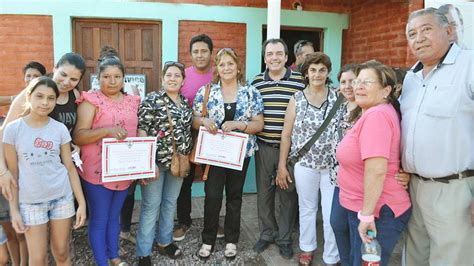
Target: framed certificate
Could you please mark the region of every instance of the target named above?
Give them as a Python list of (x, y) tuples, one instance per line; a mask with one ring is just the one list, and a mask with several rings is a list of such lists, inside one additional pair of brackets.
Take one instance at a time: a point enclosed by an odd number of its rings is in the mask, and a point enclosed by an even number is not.
[(242, 170), (247, 148), (248, 134), (233, 132), (224, 133), (221, 129), (214, 135), (208, 132), (205, 127), (200, 127), (199, 133), (198, 135), (195, 161), (200, 163), (218, 166), (236, 170)]
[(155, 160), (156, 152), (156, 137), (131, 137), (123, 140), (118, 140), (114, 138), (104, 138), (102, 142), (102, 182), (107, 182), (138, 179), (154, 177), (156, 172)]

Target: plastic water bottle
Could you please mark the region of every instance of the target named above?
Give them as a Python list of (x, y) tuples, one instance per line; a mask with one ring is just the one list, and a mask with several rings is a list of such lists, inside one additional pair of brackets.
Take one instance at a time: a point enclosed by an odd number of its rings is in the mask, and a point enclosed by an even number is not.
[(375, 237), (376, 236), (374, 231), (368, 230), (367, 235), (373, 239), (370, 243), (362, 243), (361, 249), (362, 257), (362, 265), (365, 266), (379, 266), (381, 263), (381, 247)]

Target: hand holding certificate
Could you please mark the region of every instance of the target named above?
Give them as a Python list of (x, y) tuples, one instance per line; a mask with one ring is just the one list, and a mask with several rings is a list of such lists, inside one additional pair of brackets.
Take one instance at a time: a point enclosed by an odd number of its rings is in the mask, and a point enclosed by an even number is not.
[(114, 138), (104, 138), (102, 142), (102, 181), (107, 182), (138, 179), (155, 177), (156, 169), (155, 161), (156, 151), (156, 137), (131, 137), (123, 140), (118, 140)]
[(217, 134), (213, 135), (204, 127), (200, 127), (198, 138), (196, 145), (197, 145), (195, 161), (199, 163), (223, 167), (236, 170), (242, 170), (247, 148), (248, 134), (233, 132), (224, 133), (222, 130), (218, 130)]

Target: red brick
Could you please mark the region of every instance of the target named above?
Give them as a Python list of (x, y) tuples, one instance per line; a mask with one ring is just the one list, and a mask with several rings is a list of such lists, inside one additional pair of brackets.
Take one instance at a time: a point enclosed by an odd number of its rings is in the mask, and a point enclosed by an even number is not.
[[(0, 53), (1, 57), (0, 64), (0, 73), (3, 73), (3, 78), (0, 84), (0, 95), (12, 95), (16, 94), (23, 89), (23, 76), (22, 69), (24, 65), (30, 61), (37, 61), (43, 64), (50, 71), (53, 66), (53, 49), (52, 20), (51, 16), (8, 15), (0, 15)], [(0, 113), (4, 113), (7, 108), (1, 108)]]

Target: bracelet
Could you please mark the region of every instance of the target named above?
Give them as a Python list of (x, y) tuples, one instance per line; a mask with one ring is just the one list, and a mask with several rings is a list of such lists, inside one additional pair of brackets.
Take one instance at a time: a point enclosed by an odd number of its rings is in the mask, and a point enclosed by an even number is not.
[(16, 96), (11, 95), (13, 96), (10, 96), (10, 103), (12, 103), (15, 97)]
[(245, 128), (241, 131), (244, 132), (246, 131), (244, 130), (246, 130), (248, 126), (248, 122), (246, 121), (241, 121), (245, 124)]
[(203, 126), (204, 126), (204, 123), (203, 125), (205, 117), (201, 117), (201, 121), (200, 125)]
[(3, 169), (0, 173), (0, 176), (3, 176), (7, 173), (8, 169), (9, 168), (7, 168)]
[(374, 221), (374, 217), (373, 213), (372, 215), (365, 215), (361, 214), (361, 212), (360, 210), (357, 214), (358, 219), (363, 222), (370, 223)]

